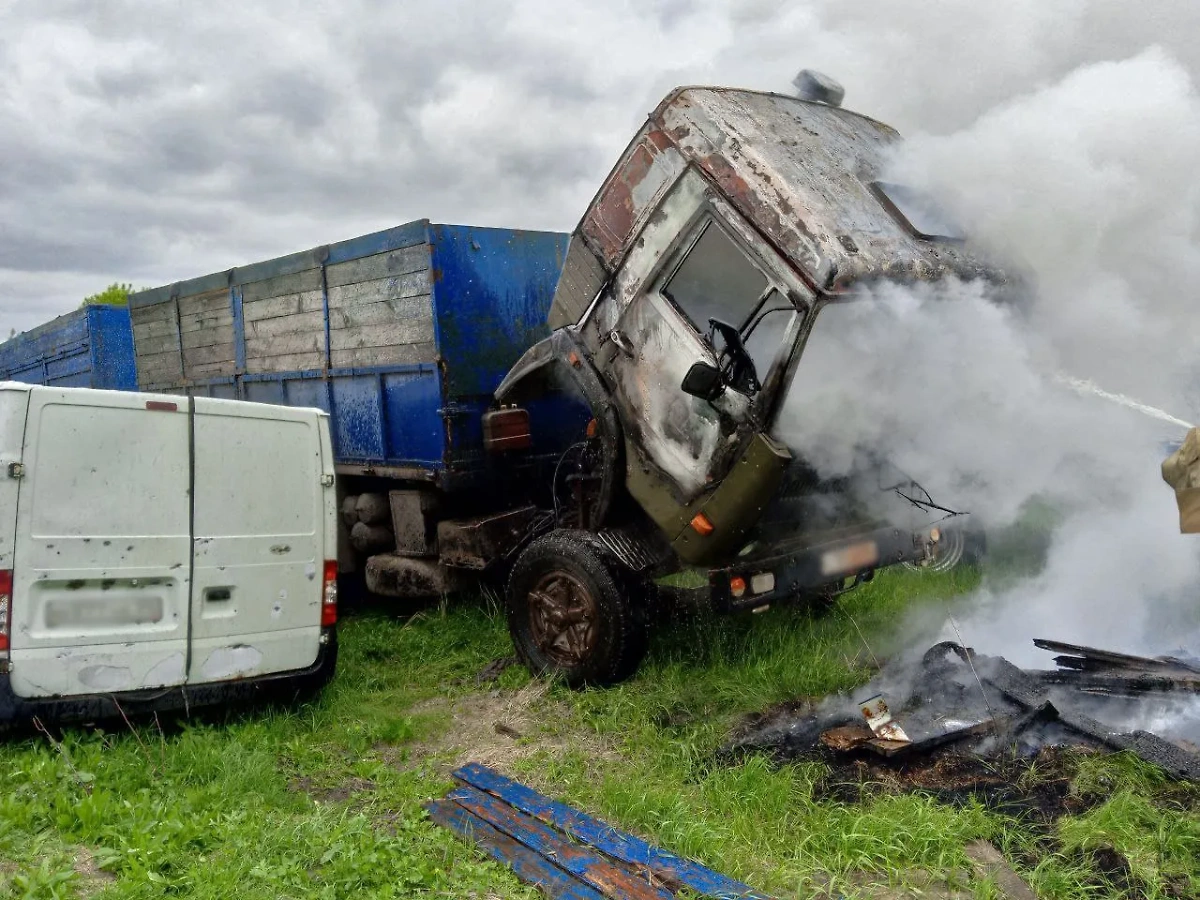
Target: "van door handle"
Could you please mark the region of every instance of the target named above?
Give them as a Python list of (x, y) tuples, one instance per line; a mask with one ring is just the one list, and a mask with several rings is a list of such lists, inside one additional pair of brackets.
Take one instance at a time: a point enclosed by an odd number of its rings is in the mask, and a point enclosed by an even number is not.
[(211, 588), (205, 590), (205, 600), (209, 602), (216, 602), (227, 601), (231, 599), (231, 588)]

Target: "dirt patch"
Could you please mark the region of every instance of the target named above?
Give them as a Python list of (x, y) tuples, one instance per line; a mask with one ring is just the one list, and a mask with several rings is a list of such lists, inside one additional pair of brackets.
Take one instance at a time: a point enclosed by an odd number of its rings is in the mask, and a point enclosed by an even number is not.
[(115, 875), (100, 868), (97, 864), (94, 855), (90, 849), (81, 846), (76, 848), (73, 855), (72, 866), (78, 877), (75, 886), (78, 897), (86, 898), (98, 893), (110, 884), (116, 881)]
[(344, 802), (357, 795), (374, 791), (375, 783), (368, 779), (357, 777), (342, 780), (334, 784), (323, 784), (306, 776), (293, 779), (289, 784), (289, 790), (296, 793), (305, 793), (317, 802), (326, 804)]
[(449, 725), (437, 737), (397, 747), (386, 746), (375, 749), (400, 768), (409, 768), (428, 761), (446, 773), (468, 762), (475, 762), (505, 771), (516, 761), (545, 752), (558, 755), (571, 750), (580, 751), (595, 760), (612, 759), (616, 754), (600, 738), (575, 726), (573, 712), (567, 705), (547, 698), (549, 683), (537, 681), (517, 691), (492, 690), (468, 694), (456, 699), (436, 697), (414, 706), (412, 712), (416, 715), (449, 712)]

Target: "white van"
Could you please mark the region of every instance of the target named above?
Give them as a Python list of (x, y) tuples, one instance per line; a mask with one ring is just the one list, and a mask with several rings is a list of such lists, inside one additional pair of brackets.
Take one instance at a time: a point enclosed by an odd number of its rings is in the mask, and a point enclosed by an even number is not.
[(330, 677), (336, 662), (336, 512), (334, 468), (327, 416), (319, 410), (204, 398), (34, 386), (0, 381), (0, 720), (37, 715), (60, 720), (99, 717), (150, 708), (188, 707), (262, 692), (266, 685), (316, 689)]

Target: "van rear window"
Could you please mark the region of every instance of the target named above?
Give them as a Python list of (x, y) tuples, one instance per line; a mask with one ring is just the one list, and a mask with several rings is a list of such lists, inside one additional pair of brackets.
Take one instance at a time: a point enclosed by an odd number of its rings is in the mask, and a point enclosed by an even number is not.
[(186, 536), (189, 532), (188, 497), (188, 436), (186, 416), (149, 414), (143, 409), (52, 402), (41, 409), (37, 424), (35, 498), (32, 507), (32, 534), (39, 536), (82, 536), (92, 538), (144, 536)]

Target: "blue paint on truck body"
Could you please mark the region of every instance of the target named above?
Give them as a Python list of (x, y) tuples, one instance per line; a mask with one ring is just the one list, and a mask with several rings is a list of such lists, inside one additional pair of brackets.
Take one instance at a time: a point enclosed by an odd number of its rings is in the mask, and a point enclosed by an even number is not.
[(0, 344), (0, 379), (40, 385), (104, 389), (135, 390), (137, 385), (129, 310), (125, 307), (102, 305), (89, 305), (62, 316)]
[[(132, 296), (135, 339), (149, 343), (139, 325), (139, 310), (173, 302), (182, 310), (188, 298), (227, 288), (233, 341), (226, 373), (188, 378), (186, 360), (180, 363), (178, 379), (163, 382), (146, 367), (152, 353), (139, 347), (138, 363), (141, 388), (325, 409), (330, 415), (335, 458), (341, 469), (451, 482), (454, 476), (478, 471), (484, 465), (481, 420), (501, 379), (527, 349), (550, 332), (546, 320), (566, 254), (569, 234), (440, 224), (421, 220), (369, 235), (147, 291)], [(265, 339), (256, 331), (246, 286), (289, 277), (308, 279), (307, 332)], [(337, 267), (360, 262), (386, 274), (370, 284), (387, 284), (381, 299), (350, 309)], [(431, 321), (421, 320), (433, 332), (419, 344), (386, 337), (408, 326), (400, 312), (393, 319), (380, 305), (419, 301), (432, 305)], [(259, 353), (270, 352), (272, 339), (291, 348), (302, 347), (310, 366), (282, 371), (255, 371), (248, 338)], [(428, 296), (388, 301), (386, 292), (408, 277), (428, 278)], [(367, 314), (378, 337), (356, 344), (350, 340), (349, 314)], [(345, 365), (345, 359), (359, 352), (370, 356), (370, 365)], [(183, 330), (177, 346), (185, 346)]]

